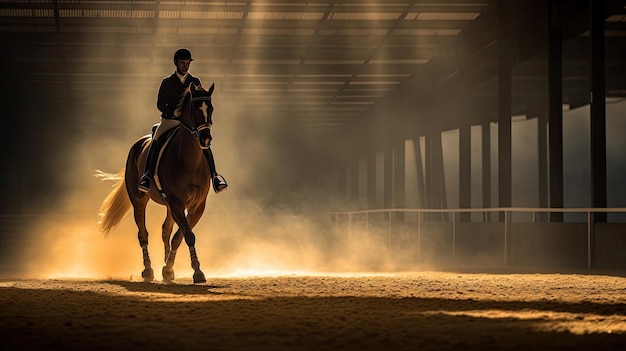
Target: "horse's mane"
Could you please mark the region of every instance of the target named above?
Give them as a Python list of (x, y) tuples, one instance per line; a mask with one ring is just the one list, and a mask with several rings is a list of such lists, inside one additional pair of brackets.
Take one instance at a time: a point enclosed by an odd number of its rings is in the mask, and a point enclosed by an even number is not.
[(180, 117), (187, 95), (190, 95), (190, 86), (187, 86), (181, 94), (178, 102), (174, 111), (174, 115), (177, 117)]

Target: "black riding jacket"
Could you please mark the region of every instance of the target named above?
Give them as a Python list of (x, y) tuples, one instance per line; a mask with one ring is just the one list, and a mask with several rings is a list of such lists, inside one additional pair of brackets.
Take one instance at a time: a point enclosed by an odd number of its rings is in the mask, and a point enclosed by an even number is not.
[(174, 118), (174, 112), (179, 102), (184, 89), (189, 86), (191, 82), (195, 83), (197, 85), (201, 85), (200, 78), (193, 76), (189, 72), (184, 84), (180, 80), (176, 74), (176, 71), (169, 76), (163, 78), (159, 90), (157, 100), (157, 107), (162, 113), (161, 118), (170, 119)]

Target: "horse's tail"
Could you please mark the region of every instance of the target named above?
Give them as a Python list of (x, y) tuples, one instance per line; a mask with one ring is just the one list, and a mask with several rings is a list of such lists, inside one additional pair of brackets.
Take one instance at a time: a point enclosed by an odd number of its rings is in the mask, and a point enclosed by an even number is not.
[(126, 190), (124, 177), (125, 169), (123, 169), (117, 174), (107, 173), (97, 170), (95, 176), (105, 180), (112, 180), (118, 182), (113, 185), (114, 189), (109, 193), (99, 208), (98, 218), (99, 216), (99, 230), (106, 238), (112, 229), (121, 222), (121, 221), (130, 211), (131, 207), (131, 203)]

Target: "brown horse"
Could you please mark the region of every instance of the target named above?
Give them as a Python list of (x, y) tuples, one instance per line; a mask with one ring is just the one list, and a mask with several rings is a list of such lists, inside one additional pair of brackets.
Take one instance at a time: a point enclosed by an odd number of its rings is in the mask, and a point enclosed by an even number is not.
[[(163, 148), (156, 170), (153, 185), (148, 193), (143, 193), (138, 190), (138, 181), (144, 170), (145, 159), (151, 136), (147, 135), (135, 142), (129, 152), (125, 168), (117, 176), (101, 173), (100, 177), (115, 178), (120, 181), (102, 203), (99, 213), (101, 232), (106, 236), (130, 212), (132, 204), (135, 222), (138, 228), (138, 238), (143, 254), (144, 269), (142, 275), (145, 281), (153, 281), (154, 275), (148, 251), (148, 234), (145, 221), (146, 207), (150, 199), (168, 208), (166, 218), (162, 226), (162, 238), (165, 248), (165, 265), (162, 270), (163, 280), (167, 282), (174, 280), (174, 273), (173, 269), (176, 253), (183, 239), (189, 247), (194, 283), (206, 283), (195, 249), (195, 235), (192, 230), (203, 214), (210, 185), (210, 171), (202, 150), (209, 147), (212, 137), (210, 133), (213, 109), (211, 98), (214, 88), (214, 84), (207, 90), (193, 84), (183, 93), (175, 113), (181, 124), (173, 131), (170, 139)], [(175, 223), (179, 227), (170, 243), (170, 237)]]

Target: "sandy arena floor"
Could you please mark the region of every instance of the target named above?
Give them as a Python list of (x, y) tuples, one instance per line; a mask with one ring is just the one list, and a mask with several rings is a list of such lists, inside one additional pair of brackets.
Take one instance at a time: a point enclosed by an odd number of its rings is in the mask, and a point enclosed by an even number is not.
[(604, 275), (556, 274), (495, 274), (417, 272), (382, 275), (354, 274), (339, 275), (220, 278), (207, 276), (209, 284), (192, 285), (190, 280), (178, 280), (176, 284), (148, 283), (131, 280), (74, 280), (0, 279), (0, 349), (5, 350), (448, 350), (540, 350), (626, 350), (626, 278)]

